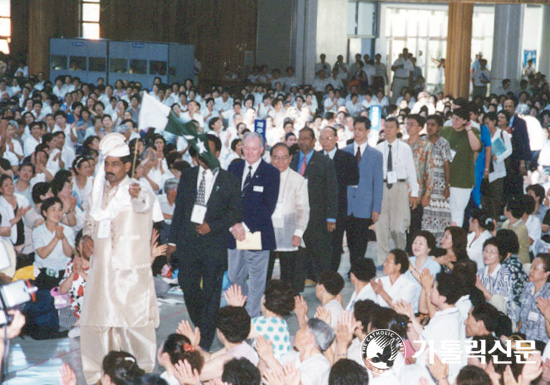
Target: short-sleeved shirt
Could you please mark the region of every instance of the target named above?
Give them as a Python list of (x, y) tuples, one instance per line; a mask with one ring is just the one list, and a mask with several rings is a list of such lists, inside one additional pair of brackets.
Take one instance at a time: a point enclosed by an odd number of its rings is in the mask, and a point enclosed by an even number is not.
[(287, 322), (283, 318), (277, 317), (271, 317), (259, 316), (252, 319), (252, 327), (267, 340), (272, 342), (273, 352), (276, 359), (279, 360), (291, 350), (289, 330)]
[[(444, 138), (449, 142), (452, 160), (450, 164), (450, 181), (451, 187), (462, 188), (473, 188), (475, 181), (475, 167), (474, 156), (475, 152), (471, 149), (468, 137), (468, 133), (465, 129), (461, 131), (457, 131), (452, 127), (443, 127), (439, 135)], [(480, 131), (475, 128), (471, 128), (472, 131), (479, 140), (480, 138)]]
[[(61, 270), (65, 270), (70, 260), (63, 252), (62, 241), (58, 241), (56, 245), (50, 254), (45, 259), (41, 258), (36, 252), (34, 265), (39, 268), (47, 268), (59, 271)], [(48, 245), (55, 236), (55, 232), (50, 232), (44, 223), (33, 230), (32, 235), (33, 245), (35, 250)], [(74, 231), (69, 227), (60, 223), (60, 224), (64, 229), (64, 234), (69, 244), (74, 247)]]

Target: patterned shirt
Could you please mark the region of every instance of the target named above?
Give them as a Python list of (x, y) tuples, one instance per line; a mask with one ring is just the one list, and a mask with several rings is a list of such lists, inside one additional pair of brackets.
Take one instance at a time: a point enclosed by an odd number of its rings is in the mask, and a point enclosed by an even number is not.
[(550, 298), (550, 283), (545, 283), (541, 289), (536, 293), (534, 293), (534, 282), (528, 282), (521, 296), (521, 304), (520, 313), (521, 327), (520, 332), (526, 334), (526, 340), (538, 340), (544, 343), (548, 342), (549, 338), (546, 332), (545, 323), (545, 318), (538, 308), (536, 301), (539, 297), (546, 298)]
[(502, 266), (506, 268), (510, 272), (511, 276), (512, 286), (512, 292), (513, 300), (519, 308), (520, 305), (520, 299), (525, 285), (528, 279), (528, 275), (524, 272), (522, 263), (518, 259), (516, 255), (512, 255), (502, 262)]
[(431, 195), (433, 191), (433, 182), (432, 178), (434, 165), (434, 161), (432, 157), (432, 143), (423, 137), (419, 137), (415, 143), (409, 144), (412, 149), (419, 189), (419, 198), (423, 197), (426, 192)]

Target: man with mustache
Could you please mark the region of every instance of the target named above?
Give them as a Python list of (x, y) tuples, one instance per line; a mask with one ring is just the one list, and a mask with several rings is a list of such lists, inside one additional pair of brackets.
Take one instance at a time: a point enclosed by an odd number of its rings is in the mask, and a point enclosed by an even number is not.
[(150, 242), (153, 224), (152, 210), (155, 197), (149, 186), (133, 182), (128, 176), (132, 163), (132, 157), (124, 136), (118, 133), (109, 133), (100, 141), (99, 148), (104, 160), (98, 171), (90, 198), (83, 234), (91, 237), (84, 245), (86, 252), (93, 255), (87, 281), (87, 294), (84, 298), (80, 322), (81, 328), (81, 348), (82, 364), (87, 383), (97, 383), (101, 377), (103, 357), (109, 352), (122, 350), (132, 353), (145, 371), (152, 372), (155, 364), (156, 340), (155, 329), (159, 323), (155, 291), (151, 269), (151, 247)]

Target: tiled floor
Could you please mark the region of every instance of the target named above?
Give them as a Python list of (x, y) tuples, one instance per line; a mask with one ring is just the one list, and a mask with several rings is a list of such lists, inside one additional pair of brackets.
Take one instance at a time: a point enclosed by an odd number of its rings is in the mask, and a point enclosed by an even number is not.
[[(73, 367), (79, 379), (78, 384), (85, 384), (81, 368), (79, 339), (71, 339), (67, 338), (52, 340), (37, 341), (27, 338), (16, 338), (11, 341), (8, 374), (5, 384), (12, 385), (59, 385), (59, 369), (62, 363), (67, 362)], [(167, 336), (175, 331), (177, 324), (183, 319), (188, 319), (187, 311), (184, 304), (162, 304), (160, 311), (160, 326), (157, 330), (157, 345), (160, 345)], [(349, 271), (349, 257), (347, 252), (343, 254), (340, 272), (347, 282), (342, 294), (345, 303), (350, 299), (352, 288), (346, 273)], [(304, 295), (309, 305), (309, 312), (312, 317), (319, 303), (315, 296), (314, 286), (305, 289)], [(292, 314), (287, 319), (291, 333), (294, 334), (297, 329), (297, 320)], [(372, 257), (376, 262), (376, 243), (370, 243), (367, 252), (367, 257)], [(277, 265), (274, 274), (274, 278), (278, 277), (279, 271)], [(174, 295), (169, 298), (182, 299), (182, 295)], [(214, 347), (219, 346), (219, 342), (215, 341)]]

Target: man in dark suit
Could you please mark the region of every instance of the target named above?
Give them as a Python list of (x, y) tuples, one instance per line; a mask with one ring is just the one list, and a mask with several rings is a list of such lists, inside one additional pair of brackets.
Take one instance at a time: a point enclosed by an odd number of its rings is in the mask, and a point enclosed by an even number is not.
[[(190, 153), (200, 166), (183, 171), (180, 179), (173, 218), (168, 242), (176, 245), (175, 254), (180, 262), (178, 280), (183, 291), (185, 301), (191, 320), (201, 331), (201, 347), (207, 351), (210, 347), (215, 335), (217, 320), (217, 314), (220, 304), (223, 276), (227, 261), (228, 229), (242, 220), (242, 203), (238, 179), (220, 167), (213, 172), (192, 147)], [(207, 135), (211, 151), (218, 157), (221, 150), (221, 141), (216, 137)], [(197, 211), (197, 206), (206, 207), (203, 220)]]
[[(299, 132), (299, 153), (294, 155), (290, 167), (308, 180), (308, 191), (310, 207), (310, 218), (303, 238), (306, 246), (302, 251), (299, 262), (304, 268), (298, 270), (304, 275), (300, 282), (304, 282), (306, 271), (304, 264), (311, 263), (313, 269), (311, 279), (316, 280), (322, 271), (331, 270), (332, 246), (332, 234), (336, 229), (336, 221), (338, 214), (338, 185), (333, 161), (314, 150), (316, 140), (313, 130), (306, 127)], [(304, 291), (301, 286), (299, 291)]]
[(332, 126), (328, 126), (321, 131), (320, 138), (320, 142), (323, 149), (322, 154), (332, 159), (334, 163), (338, 185), (338, 213), (336, 225), (336, 229), (333, 233), (332, 238), (332, 249), (331, 270), (338, 271), (341, 259), (343, 239), (344, 232), (346, 228), (347, 216), (347, 190), (348, 186), (357, 185), (359, 182), (359, 172), (356, 160), (351, 154), (338, 149), (336, 145), (338, 139), (336, 130)]
[(383, 155), (376, 149), (369, 146), (367, 141), (371, 126), (370, 120), (365, 117), (357, 117), (354, 124), (354, 142), (342, 150), (353, 155), (359, 168), (359, 185), (348, 187), (348, 203), (347, 210), (348, 218), (346, 230), (351, 262), (364, 258), (368, 244), (368, 236), (369, 226), (377, 221), (381, 212), (383, 189)]
[[(261, 305), (261, 300), (265, 287), (270, 251), (276, 249), (275, 235), (271, 217), (276, 207), (278, 198), (280, 179), (280, 173), (276, 168), (261, 159), (264, 150), (263, 137), (255, 132), (245, 134), (243, 141), (243, 151), (245, 160), (230, 165), (228, 171), (235, 176), (240, 182), (243, 211), (242, 222), (238, 223), (231, 227), (231, 235), (229, 245), (228, 277), (231, 283), (241, 285), (244, 294), (248, 294), (247, 302), (245, 308), (252, 318), (260, 315)], [(237, 249), (236, 240), (241, 241), (257, 232), (261, 232), (261, 244), (259, 249)], [(249, 288), (246, 283), (247, 276), (250, 281)]]
[(503, 106), (504, 110), (508, 113), (510, 117), (509, 128), (508, 132), (512, 135), (511, 142), (513, 151), (509, 158), (509, 165), (507, 168), (507, 174), (504, 181), (504, 203), (513, 198), (523, 195), (523, 176), (527, 175), (528, 162), (531, 160), (531, 152), (527, 128), (525, 120), (516, 115), (516, 108), (518, 104), (518, 99), (514, 96), (506, 99)]

